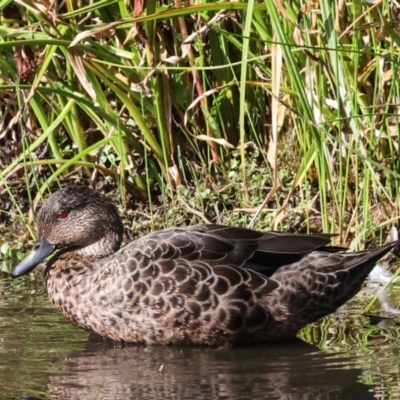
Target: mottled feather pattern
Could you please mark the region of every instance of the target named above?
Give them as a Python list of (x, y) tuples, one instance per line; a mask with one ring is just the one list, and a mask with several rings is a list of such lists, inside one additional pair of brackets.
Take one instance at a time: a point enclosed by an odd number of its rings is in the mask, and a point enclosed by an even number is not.
[[(80, 300), (72, 303), (63, 302), (58, 299), (71, 295), (70, 288), (65, 286), (65, 274), (69, 271), (62, 266), (68, 261), (62, 256), (48, 264), (46, 271), (48, 290), (55, 306), (76, 324), (116, 340), (137, 341), (148, 343), (175, 343), (186, 342), (216, 345), (223, 344), (230, 338), (243, 341), (242, 334), (249, 340), (251, 333), (266, 325), (268, 317), (263, 307), (259, 304), (266, 295), (277, 287), (277, 283), (256, 272), (231, 265), (220, 265), (212, 267), (207, 261), (201, 261), (204, 244), (196, 235), (185, 236), (184, 230), (172, 236), (172, 230), (161, 234), (154, 234), (154, 238), (140, 239), (126, 246), (113, 256), (100, 260), (95, 259), (96, 267), (91, 270), (90, 277), (77, 274), (77, 278), (68, 282), (73, 285), (75, 297)], [(114, 285), (105, 285), (111, 275), (115, 280)], [(100, 295), (89, 288), (99, 288)], [(227, 250), (220, 243), (219, 251)], [(64, 269), (63, 273), (57, 275), (56, 271)], [(87, 313), (88, 310), (96, 310), (96, 313)], [(210, 255), (214, 261), (216, 252)], [(221, 252), (220, 257), (226, 257)]]
[[(112, 339), (151, 344), (193, 344), (220, 345), (261, 342), (292, 337), (305, 325), (333, 312), (359, 291), (364, 280), (377, 261), (392, 248), (394, 243), (366, 252), (346, 253), (340, 248), (328, 246), (332, 235), (299, 235), (275, 232), (264, 232), (212, 224), (180, 228), (171, 228), (151, 233), (119, 249), (122, 238), (122, 224), (114, 206), (109, 199), (85, 187), (77, 186), (62, 189), (47, 200), (38, 215), (37, 221), (39, 237), (57, 250), (46, 264), (45, 275), (49, 296), (55, 307), (74, 323), (83, 328)], [(59, 219), (60, 211), (66, 211), (68, 218)]]

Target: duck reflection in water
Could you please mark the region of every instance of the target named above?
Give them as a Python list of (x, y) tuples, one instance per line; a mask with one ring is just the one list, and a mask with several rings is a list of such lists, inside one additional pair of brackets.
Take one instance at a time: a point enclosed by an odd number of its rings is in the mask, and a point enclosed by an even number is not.
[(344, 365), (345, 361), (321, 352), (315, 347), (307, 344), (297, 338), (286, 342), (230, 349), (217, 349), (201, 347), (158, 346), (154, 347), (134, 346), (127, 346), (123, 348), (113, 348), (113, 343), (106, 343), (92, 341), (84, 351), (73, 353), (61, 360), (57, 360), (52, 370), (60, 369), (60, 362), (63, 367), (61, 372), (49, 372), (45, 391), (47, 400), (68, 400), (161, 399), (189, 399), (193, 400), (208, 399), (299, 400), (308, 399), (331, 400), (337, 399), (356, 400), (375, 399), (367, 386), (357, 382), (362, 371)]

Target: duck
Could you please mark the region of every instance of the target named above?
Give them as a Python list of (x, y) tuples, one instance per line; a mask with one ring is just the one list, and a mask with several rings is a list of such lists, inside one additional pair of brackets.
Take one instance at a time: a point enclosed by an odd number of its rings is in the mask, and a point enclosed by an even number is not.
[(29, 273), (45, 259), (44, 278), (50, 302), (74, 324), (90, 332), (115, 341), (160, 345), (196, 345), (221, 346), (242, 345), (294, 338), (300, 329), (334, 312), (359, 292), (365, 279), (379, 260), (400, 243), (394, 242), (365, 251), (347, 252), (330, 244), (333, 234), (301, 234), (272, 231), (264, 231), (214, 224), (167, 228), (144, 235), (121, 247), (124, 228), (116, 207), (109, 198), (85, 186), (69, 185), (55, 192), (43, 204), (36, 217), (38, 237), (29, 254), (10, 272), (13, 279)]

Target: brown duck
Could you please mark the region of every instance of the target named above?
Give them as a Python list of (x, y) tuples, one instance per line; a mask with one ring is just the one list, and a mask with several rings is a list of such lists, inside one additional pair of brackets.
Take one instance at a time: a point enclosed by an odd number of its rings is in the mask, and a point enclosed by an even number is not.
[(211, 224), (190, 227), (166, 229), (148, 234), (120, 248), (123, 231), (123, 225), (115, 207), (108, 198), (84, 186), (69, 186), (58, 191), (45, 201), (37, 217), (38, 239), (31, 252), (11, 273), (14, 279), (29, 272), (45, 258), (53, 254), (46, 264), (45, 277), (48, 294), (54, 306), (76, 325), (110, 339), (151, 344), (195, 344), (216, 345), (254, 343), (294, 337), (301, 328), (333, 312), (356, 294), (378, 260), (395, 246), (396, 242), (368, 251), (345, 253), (334, 247), (327, 247), (332, 235), (318, 234), (305, 235), (259, 231)]

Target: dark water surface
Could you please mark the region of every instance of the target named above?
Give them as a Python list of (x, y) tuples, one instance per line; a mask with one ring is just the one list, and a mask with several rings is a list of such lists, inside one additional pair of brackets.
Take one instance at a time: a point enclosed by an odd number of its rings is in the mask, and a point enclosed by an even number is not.
[(398, 332), (396, 326), (385, 329), (369, 324), (369, 319), (360, 316), (360, 303), (366, 305), (367, 299), (360, 296), (345, 309), (302, 332), (302, 337), (317, 346), (301, 340), (235, 349), (214, 349), (198, 347), (149, 347), (139, 346), (123, 347), (93, 337), (73, 326), (52, 308), (40, 280), (33, 281), (29, 278), (13, 281), (5, 273), (0, 275), (0, 399), (111, 399), (255, 399), (341, 399), (398, 398), (400, 381)]

